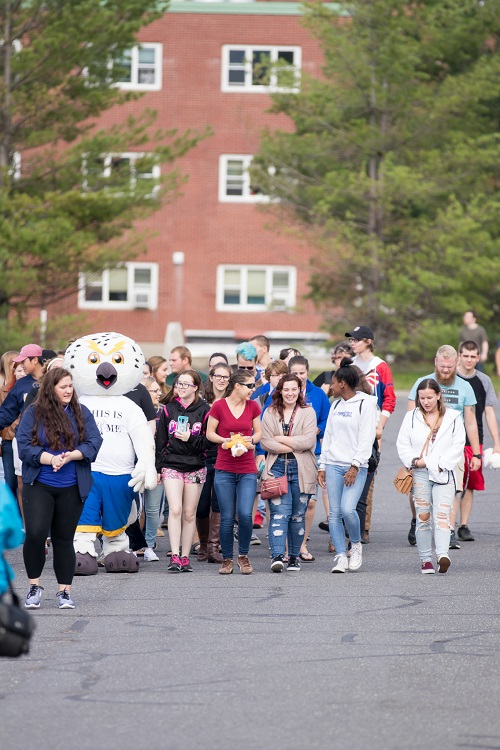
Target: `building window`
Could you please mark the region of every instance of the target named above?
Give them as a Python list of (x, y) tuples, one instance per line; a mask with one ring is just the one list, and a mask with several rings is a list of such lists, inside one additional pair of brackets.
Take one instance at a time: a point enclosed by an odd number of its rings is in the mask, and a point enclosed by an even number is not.
[(222, 49), (222, 92), (249, 92), (298, 91), (300, 86), (301, 48), (296, 47), (224, 45)]
[(268, 310), (287, 311), (295, 307), (296, 301), (296, 268), (291, 266), (221, 265), (217, 269), (217, 280), (216, 307), (217, 311), (264, 311)]
[(116, 85), (123, 90), (159, 91), (162, 87), (162, 44), (154, 43), (145, 43), (124, 52), (119, 58), (114, 61), (114, 65), (119, 67), (119, 80)]
[(248, 170), (254, 156), (244, 155), (221, 155), (219, 162), (219, 201), (224, 202), (242, 202), (247, 203), (268, 201), (268, 197), (262, 194), (259, 189), (252, 186), (250, 182), (250, 176)]
[(150, 154), (129, 152), (129, 153), (98, 155), (94, 157), (88, 154), (84, 157), (82, 169), (84, 178), (83, 185), (84, 189), (89, 191), (102, 189), (107, 187), (116, 190), (118, 194), (128, 190), (132, 193), (141, 191), (147, 197), (154, 197), (158, 194), (161, 171), (160, 166), (154, 162), (154, 158)]
[(79, 288), (79, 309), (95, 309), (99, 308), (129, 310), (142, 308), (153, 310), (157, 309), (158, 299), (158, 263), (127, 263), (112, 269), (107, 269), (99, 273), (88, 273), (80, 275)]

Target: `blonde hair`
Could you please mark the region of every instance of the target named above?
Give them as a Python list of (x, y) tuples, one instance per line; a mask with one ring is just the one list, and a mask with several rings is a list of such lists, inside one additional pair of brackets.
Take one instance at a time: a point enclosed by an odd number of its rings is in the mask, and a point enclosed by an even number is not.
[(455, 348), (449, 345), (444, 345), (439, 347), (436, 353), (436, 358), (441, 357), (445, 359), (449, 359), (451, 358), (458, 359), (458, 354)]

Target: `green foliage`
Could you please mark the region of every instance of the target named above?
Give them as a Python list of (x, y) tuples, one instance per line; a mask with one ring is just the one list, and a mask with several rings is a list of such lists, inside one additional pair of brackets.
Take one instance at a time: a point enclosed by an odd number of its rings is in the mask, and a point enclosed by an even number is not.
[(384, 351), (415, 358), (430, 354), (444, 341), (455, 344), (462, 312), (472, 305), (483, 323), (492, 318), (500, 303), (499, 147), (500, 67), (500, 4), (473, 0), (353, 0), (347, 5), (351, 18), (340, 18), (321, 4), (306, 5), (305, 24), (318, 39), (324, 52), (323, 76), (316, 80), (304, 74), (299, 94), (274, 94), (272, 111), (287, 114), (294, 124), (293, 132), (265, 132), (252, 169), (252, 182), (274, 199), (266, 210), (277, 211), (288, 221), (302, 227), (317, 251), (311, 263), (310, 296), (325, 314), (325, 325), (334, 333), (346, 330), (345, 326), (363, 322), (372, 326)]
[[(13, 333), (26, 327), (30, 307), (37, 308), (54, 303), (76, 290), (80, 272), (97, 272), (127, 260), (143, 250), (145, 237), (134, 230), (134, 222), (158, 209), (163, 202), (174, 199), (185, 178), (172, 167), (156, 179), (151, 178), (153, 165), (170, 165), (209, 133), (180, 132), (157, 129), (154, 112), (145, 109), (140, 116), (124, 118), (123, 123), (104, 130), (97, 127), (96, 120), (103, 112), (140, 96), (136, 93), (122, 91), (116, 84), (124, 74), (120, 61), (136, 42), (137, 31), (165, 13), (167, 4), (153, 0), (15, 0), (0, 4), (0, 26), (3, 34), (0, 46), (0, 268), (0, 317), (7, 321), (0, 332), (4, 346), (9, 339), (9, 325)], [(111, 154), (143, 153), (137, 160), (120, 160)], [(20, 170), (16, 170), (16, 154), (20, 161)]]

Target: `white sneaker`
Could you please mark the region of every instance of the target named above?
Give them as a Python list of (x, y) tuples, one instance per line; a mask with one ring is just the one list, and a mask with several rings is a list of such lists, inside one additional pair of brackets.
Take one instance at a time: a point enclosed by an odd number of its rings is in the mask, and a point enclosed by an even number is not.
[(340, 554), (335, 556), (334, 561), (334, 565), (331, 572), (334, 573), (345, 573), (348, 569), (348, 560), (346, 554)]
[(351, 545), (351, 555), (349, 559), (349, 571), (358, 570), (362, 565), (362, 546), (361, 542), (359, 542)]
[(144, 561), (149, 561), (147, 562), (155, 561), (159, 561), (159, 557), (156, 555), (155, 551), (151, 548), (145, 548), (144, 553), (144, 558), (143, 556)]

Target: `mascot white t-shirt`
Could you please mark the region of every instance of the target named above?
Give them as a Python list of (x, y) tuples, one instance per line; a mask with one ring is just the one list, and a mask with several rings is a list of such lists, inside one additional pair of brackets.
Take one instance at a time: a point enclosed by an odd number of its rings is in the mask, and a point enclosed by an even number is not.
[(140, 408), (126, 396), (112, 396), (104, 399), (98, 396), (82, 395), (80, 400), (92, 413), (100, 432), (104, 439), (101, 449), (95, 461), (92, 465), (92, 471), (115, 475), (131, 474), (135, 464), (135, 451), (130, 436), (144, 424), (145, 418), (144, 414)]

